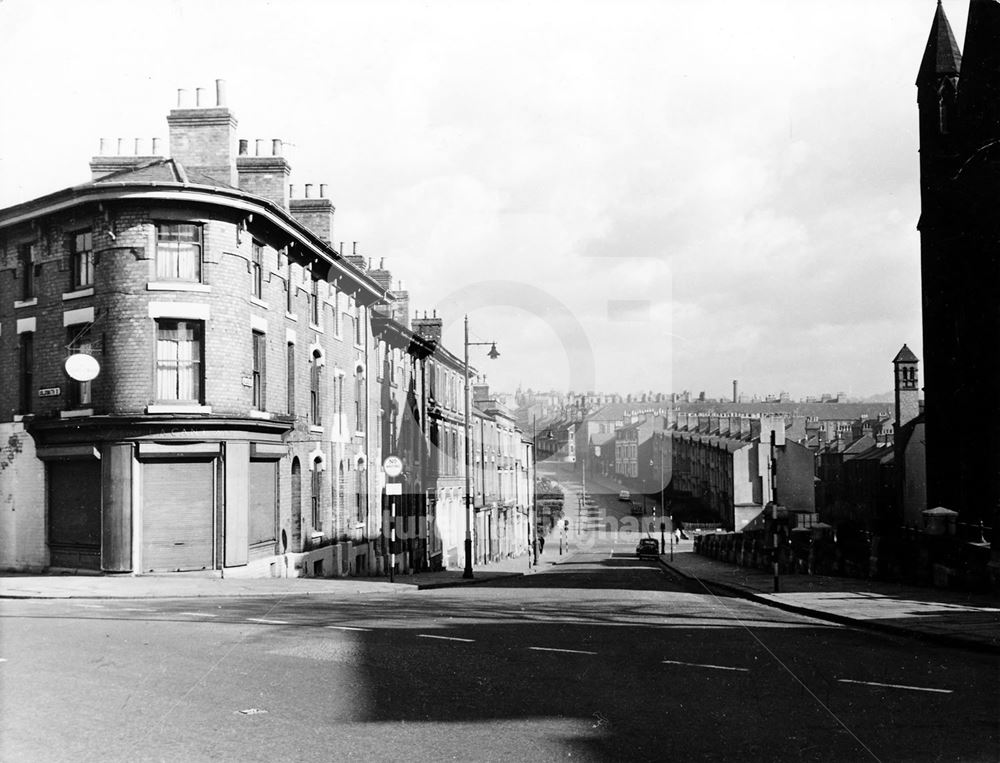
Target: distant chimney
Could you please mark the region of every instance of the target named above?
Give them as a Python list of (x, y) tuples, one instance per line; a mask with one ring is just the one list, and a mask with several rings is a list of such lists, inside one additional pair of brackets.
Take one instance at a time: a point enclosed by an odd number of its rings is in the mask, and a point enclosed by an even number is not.
[(443, 320), (435, 315), (428, 318), (425, 311), (424, 317), (414, 318), (412, 322), (412, 330), (424, 337), (439, 343), (441, 341), (443, 325)]
[(330, 199), (324, 198), (313, 198), (311, 192), (312, 184), (306, 184), (306, 198), (289, 200), (289, 209), (292, 215), (328, 245), (333, 246), (332, 242), (335, 208)]
[(732, 383), (733, 385), (733, 394), (732, 401), (734, 404), (739, 402), (738, 391), (738, 380), (734, 379)]
[(394, 301), (392, 313), (393, 320), (410, 329), (409, 308), (409, 293), (402, 288), (401, 282), (396, 290), (390, 291)]
[[(271, 155), (266, 154), (266, 139), (257, 138), (255, 142), (255, 155), (249, 155), (249, 141), (244, 139), (239, 140), (239, 154), (236, 158), (239, 188), (245, 192), (266, 198), (289, 210), (292, 188), (288, 182), (291, 170), (290, 164), (282, 154), (282, 141), (278, 139), (271, 139)], [(332, 229), (332, 220), (326, 227)], [(314, 227), (304, 220), (307, 227)]]
[[(167, 118), (170, 134), (170, 156), (185, 168), (191, 181), (205, 183), (213, 180), (235, 187), (239, 186), (236, 168), (237, 148), (235, 129), (237, 124), (235, 117), (224, 104), (219, 103), (214, 107), (202, 106), (200, 102), (204, 88), (197, 88), (197, 104), (195, 108), (186, 108), (179, 106), (183, 101), (179, 90), (178, 108), (171, 110)], [(220, 79), (217, 83), (217, 99), (224, 100), (224, 84)]]
[(140, 138), (134, 138), (134, 149), (135, 153), (126, 155), (122, 153), (124, 146), (124, 139), (118, 138), (110, 144), (117, 146), (117, 154), (107, 154), (109, 141), (103, 137), (100, 141), (99, 153), (91, 159), (90, 166), (93, 180), (97, 180), (108, 175), (125, 170), (133, 169), (141, 165), (164, 158), (158, 154), (159, 141), (156, 137), (151, 140), (152, 153), (145, 155), (140, 154)]
[(352, 254), (347, 255), (343, 258), (363, 272), (366, 270), (366, 261), (364, 257), (357, 254), (357, 241), (352, 242)]

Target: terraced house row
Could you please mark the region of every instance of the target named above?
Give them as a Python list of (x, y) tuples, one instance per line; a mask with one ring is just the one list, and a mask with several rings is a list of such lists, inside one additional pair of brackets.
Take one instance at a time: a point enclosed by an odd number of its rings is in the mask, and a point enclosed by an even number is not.
[[(239, 140), (220, 80), (214, 106), (179, 104), (168, 113), (169, 156), (140, 152), (94, 156), (90, 181), (0, 211), (0, 569), (65, 568), (132, 573), (213, 569), (226, 576), (385, 574), (391, 524), (395, 523), (399, 572), (462, 565), (466, 527), (465, 364), (441, 344), (442, 319), (435, 315), (410, 321), (408, 293), (391, 287), (393, 274), (333, 245), (334, 207), (324, 187), (293, 197), (290, 166), (276, 141)], [(478, 563), (525, 551), (531, 493), (531, 445), (496, 406), (477, 408), (469, 461), (475, 465), (474, 547)], [(380, 467), (389, 454), (401, 458), (403, 474), (390, 480)]]

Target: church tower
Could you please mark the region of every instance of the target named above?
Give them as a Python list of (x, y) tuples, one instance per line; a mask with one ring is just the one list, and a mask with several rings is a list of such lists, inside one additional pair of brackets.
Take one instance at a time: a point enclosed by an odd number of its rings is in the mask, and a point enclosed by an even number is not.
[[(995, 0), (971, 0), (963, 57), (939, 0), (917, 79), (920, 145), (921, 197), (920, 235), (924, 350), (925, 405), (928, 506), (944, 506), (958, 511), (962, 522), (1000, 526), (1000, 299), (996, 299), (1000, 278), (1000, 104), (1000, 3)], [(895, 362), (897, 409), (906, 410), (907, 395), (916, 394), (900, 376), (917, 360), (901, 362), (902, 351)], [(977, 413), (974, 425), (967, 414), (974, 409)], [(994, 552), (1000, 551), (1000, 542), (993, 540)]]
[(905, 343), (893, 361), (895, 381), (895, 412), (894, 431), (899, 432), (901, 427), (916, 418), (919, 414), (919, 391), (917, 366), (919, 362), (914, 354)]

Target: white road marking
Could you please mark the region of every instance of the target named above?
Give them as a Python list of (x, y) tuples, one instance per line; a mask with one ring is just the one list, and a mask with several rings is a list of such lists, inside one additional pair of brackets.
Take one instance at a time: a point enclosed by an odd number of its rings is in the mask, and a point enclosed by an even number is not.
[(264, 624), (285, 625), (289, 624), (287, 621), (275, 620), (260, 618), (247, 618), (247, 621), (254, 622)]
[(846, 683), (859, 684), (872, 686), (890, 688), (937, 693), (945, 693), (943, 694), (953, 693), (953, 690), (930, 688), (874, 682), (846, 679), (838, 679), (839, 682)]
[(216, 615), (211, 613), (199, 612), (179, 612), (176, 614), (185, 616), (204, 617), (216, 617)]
[(334, 629), (348, 631), (358, 631), (367, 632), (371, 629), (366, 628), (350, 626), (328, 625), (325, 628)]
[(155, 610), (148, 608), (121, 608), (116, 611), (125, 612), (142, 612), (146, 613), (150, 612), (154, 612)]
[(452, 641), (472, 643), (476, 640), (473, 639), (443, 636), (428, 634), (418, 634), (418, 637)]
[(543, 651), (578, 654), (595, 655), (598, 653), (591, 651), (556, 648), (536, 647), (528, 647), (529, 650)]
[(74, 602), (75, 605), (84, 608), (105, 608), (105, 605), (93, 604), (88, 604), (84, 603)]
[(667, 660), (663, 660), (663, 664), (670, 664), (695, 667), (743, 672), (749, 672), (749, 669), (745, 668), (705, 664), (690, 663), (678, 661)]
[(0, 658), (0, 662), (6, 662), (9, 661), (5, 658)]

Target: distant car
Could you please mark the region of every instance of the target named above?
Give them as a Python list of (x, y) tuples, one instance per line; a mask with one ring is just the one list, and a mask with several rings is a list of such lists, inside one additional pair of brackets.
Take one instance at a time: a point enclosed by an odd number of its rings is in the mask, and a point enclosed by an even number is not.
[(636, 548), (636, 554), (639, 559), (646, 558), (658, 558), (660, 554), (659, 547), (659, 543), (656, 539), (647, 537), (648, 538), (641, 538)]
[(619, 491), (618, 498), (621, 501), (627, 501), (631, 500), (630, 491), (624, 489)]

